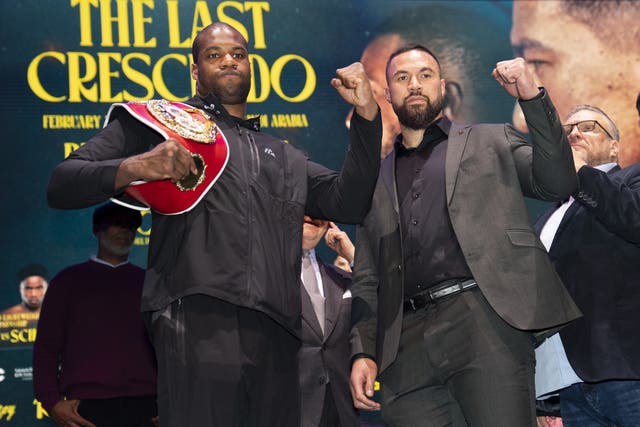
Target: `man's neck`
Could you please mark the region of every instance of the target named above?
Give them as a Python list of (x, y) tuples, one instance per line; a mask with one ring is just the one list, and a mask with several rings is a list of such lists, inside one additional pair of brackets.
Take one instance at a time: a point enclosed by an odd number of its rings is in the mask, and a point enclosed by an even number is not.
[(418, 147), (422, 141), (424, 137), (425, 129), (414, 129), (406, 127), (401, 125), (402, 143), (405, 148), (410, 149)]
[(230, 115), (237, 118), (244, 119), (246, 114), (246, 103), (242, 103), (244, 104), (233, 105), (223, 104), (222, 105), (227, 111)]

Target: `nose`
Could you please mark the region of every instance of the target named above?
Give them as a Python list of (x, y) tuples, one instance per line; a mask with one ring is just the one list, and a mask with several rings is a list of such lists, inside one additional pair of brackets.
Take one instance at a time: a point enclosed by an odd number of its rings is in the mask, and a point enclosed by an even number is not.
[(224, 55), (223, 60), (221, 63), (221, 68), (223, 68), (223, 69), (228, 67), (237, 68), (237, 64), (236, 61), (232, 55), (233, 54), (227, 53), (229, 54)]
[(421, 84), (417, 76), (412, 76), (409, 81), (409, 83), (408, 88), (411, 90), (420, 90), (421, 88)]

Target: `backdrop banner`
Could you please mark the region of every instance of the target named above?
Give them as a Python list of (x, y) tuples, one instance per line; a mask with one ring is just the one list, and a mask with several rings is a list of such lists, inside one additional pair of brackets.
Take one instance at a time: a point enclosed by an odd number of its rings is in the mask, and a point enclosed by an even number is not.
[[(384, 68), (388, 52), (407, 42), (421, 42), (439, 55), (448, 82), (446, 107), (457, 121), (510, 122), (514, 102), (490, 76), (496, 62), (513, 57), (508, 37), (511, 25), (511, 2), (499, 1), (279, 0), (275, 1), (151, 0), (15, 0), (0, 2), (3, 23), (0, 30), (2, 98), (0, 118), (5, 134), (1, 220), (3, 227), (0, 266), (0, 311), (21, 302), (17, 272), (24, 265), (37, 262), (47, 267), (50, 279), (64, 267), (87, 260), (98, 248), (91, 231), (92, 208), (65, 211), (48, 208), (45, 191), (52, 170), (64, 158), (99, 131), (111, 103), (164, 98), (170, 101), (186, 101), (195, 90), (190, 74), (192, 41), (196, 32), (213, 21), (224, 21), (234, 26), (248, 39), (253, 77), (247, 112), (260, 116), (262, 131), (279, 137), (307, 152), (314, 161), (339, 170), (347, 150), (349, 107), (329, 84), (337, 69), (362, 59), (376, 89), (379, 102), (383, 102)], [(36, 335), (37, 318), (0, 313), (0, 425), (33, 426), (54, 425), (32, 394), (31, 348)], [(151, 225), (149, 215), (145, 214), (131, 253), (131, 261), (145, 268)], [(365, 414), (363, 423), (377, 424), (377, 414)], [(334, 257), (327, 248), (320, 249), (325, 260)], [(343, 227), (353, 237), (354, 227)]]

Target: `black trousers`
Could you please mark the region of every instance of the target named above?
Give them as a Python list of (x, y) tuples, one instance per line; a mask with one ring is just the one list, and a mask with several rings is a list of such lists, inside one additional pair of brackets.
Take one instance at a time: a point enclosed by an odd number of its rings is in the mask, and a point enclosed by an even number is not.
[(106, 399), (81, 399), (78, 409), (78, 413), (83, 417), (92, 422), (98, 427), (154, 427), (152, 420), (158, 414), (156, 402), (156, 396), (131, 396), (127, 397), (122, 397)]
[(298, 378), (297, 352), (301, 341), (263, 313), (231, 304), (205, 295), (193, 295), (175, 301), (163, 311), (152, 313), (150, 333), (158, 361), (158, 402), (161, 427), (221, 427), (260, 426), (299, 427), (300, 396)]
[(380, 375), (381, 391), (382, 417), (389, 426), (446, 426), (527, 427), (536, 425), (534, 405), (534, 350), (530, 334), (511, 327), (498, 316), (489, 305), (478, 288), (439, 300), (434, 304), (414, 313), (406, 312), (403, 321), (399, 352), (396, 360)]

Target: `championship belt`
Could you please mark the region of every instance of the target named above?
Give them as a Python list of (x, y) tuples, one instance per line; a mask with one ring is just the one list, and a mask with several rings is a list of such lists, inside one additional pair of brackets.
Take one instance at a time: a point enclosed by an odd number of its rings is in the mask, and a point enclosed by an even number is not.
[(139, 210), (150, 208), (159, 213), (167, 215), (181, 214), (190, 210), (200, 201), (217, 180), (226, 166), (229, 156), (228, 142), (216, 124), (204, 111), (185, 104), (162, 99), (143, 102), (117, 103), (112, 105), (107, 114), (105, 123), (109, 122), (110, 114), (117, 108), (124, 108), (129, 114), (167, 139), (174, 138), (190, 152), (199, 173), (190, 175), (175, 183), (169, 180), (151, 181), (133, 181), (124, 192), (145, 206), (137, 206), (118, 199), (111, 199), (116, 203)]

